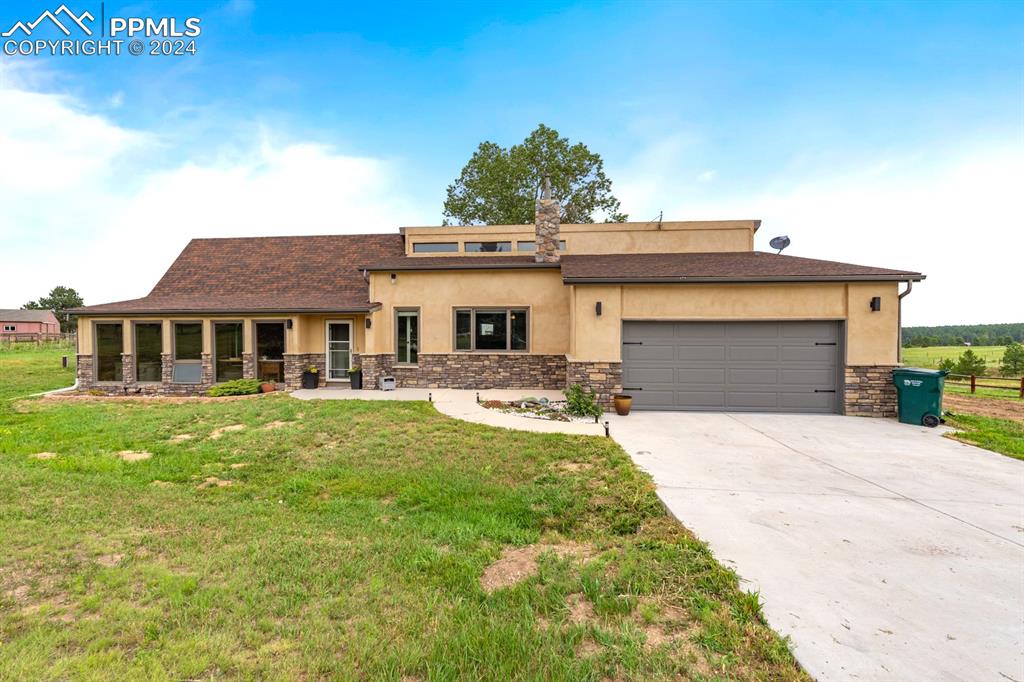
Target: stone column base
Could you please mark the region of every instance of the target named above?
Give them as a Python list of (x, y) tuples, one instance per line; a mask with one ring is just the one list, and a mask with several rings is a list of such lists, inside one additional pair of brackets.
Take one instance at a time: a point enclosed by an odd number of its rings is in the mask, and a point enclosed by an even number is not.
[(893, 366), (870, 365), (872, 366), (846, 366), (845, 371), (845, 382), (843, 394), (844, 413), (851, 416), (884, 417), (895, 417), (897, 413), (897, 398), (895, 386), (891, 383)]
[(598, 362), (567, 360), (566, 387), (576, 384), (580, 385), (586, 390), (595, 394), (595, 400), (607, 411), (613, 408), (612, 396), (622, 392), (622, 362)]
[(286, 390), (296, 390), (301, 388), (302, 374), (313, 365), (318, 368), (318, 386), (323, 387), (326, 382), (326, 355), (322, 353), (301, 353), (297, 354), (284, 354), (284, 378)]
[(242, 353), (242, 379), (256, 379), (256, 367), (253, 353)]

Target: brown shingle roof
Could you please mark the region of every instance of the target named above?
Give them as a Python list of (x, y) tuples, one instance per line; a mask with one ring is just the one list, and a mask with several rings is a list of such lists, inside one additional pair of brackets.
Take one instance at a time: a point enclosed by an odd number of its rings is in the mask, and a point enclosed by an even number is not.
[(921, 273), (856, 265), (837, 262), (758, 252), (728, 252), (722, 253), (638, 254), (594, 255), (563, 255), (561, 269), (565, 283), (608, 282), (717, 282), (868, 280), (897, 281), (913, 280), (918, 281), (925, 277)]
[(377, 261), (368, 261), (362, 267), (370, 271), (441, 270), (480, 269), (545, 268), (559, 268), (558, 263), (537, 263), (533, 255), (523, 256), (453, 256), (417, 256), (394, 258)]
[(332, 312), (369, 310), (373, 306), (368, 299), (368, 287), (359, 269), (362, 263), (400, 256), (404, 253), (402, 236), (397, 233), (363, 235), (198, 239), (191, 241), (148, 295), (143, 298), (86, 307), (74, 311), (79, 313), (264, 312)]

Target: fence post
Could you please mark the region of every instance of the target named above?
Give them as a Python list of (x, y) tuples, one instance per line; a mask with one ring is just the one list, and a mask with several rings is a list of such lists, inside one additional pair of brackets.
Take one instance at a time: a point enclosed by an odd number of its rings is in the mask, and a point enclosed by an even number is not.
[(972, 374), (970, 378), (971, 392), (973, 395), (976, 391), (976, 375)]

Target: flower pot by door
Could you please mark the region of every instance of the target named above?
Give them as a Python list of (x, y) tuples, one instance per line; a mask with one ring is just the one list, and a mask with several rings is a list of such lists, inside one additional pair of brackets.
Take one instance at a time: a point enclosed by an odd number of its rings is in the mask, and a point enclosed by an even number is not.
[(613, 396), (613, 402), (616, 413), (621, 416), (625, 416), (630, 413), (632, 401), (632, 396), (619, 394)]
[(276, 387), (274, 383), (269, 382), (265, 382), (260, 384), (260, 393), (269, 393), (275, 391)]
[(350, 381), (350, 385), (351, 389), (356, 390), (362, 389), (362, 371), (349, 372)]
[(318, 387), (319, 374), (307, 371), (302, 374), (301, 384), (303, 389), (314, 389)]

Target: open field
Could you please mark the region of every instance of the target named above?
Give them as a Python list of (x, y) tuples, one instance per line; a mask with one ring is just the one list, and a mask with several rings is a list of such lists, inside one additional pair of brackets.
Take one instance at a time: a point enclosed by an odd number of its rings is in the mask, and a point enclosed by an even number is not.
[[(19, 344), (0, 347), (0, 403), (11, 398), (24, 396), (48, 390), (71, 386), (75, 380), (75, 352), (73, 347), (61, 344), (50, 344), (39, 346), (32, 344)], [(69, 356), (69, 368), (61, 369), (61, 355)]]
[[(957, 359), (969, 347), (963, 346), (936, 346), (932, 347), (903, 347), (902, 352), (902, 358), (904, 365), (912, 367), (937, 368), (939, 362), (945, 358)], [(990, 371), (996, 370), (1001, 361), (1006, 346), (974, 346), (969, 348), (977, 355), (985, 360)]]
[[(762, 623), (757, 597), (739, 591), (735, 575), (718, 564), (702, 543), (664, 514), (649, 481), (609, 439), (506, 431), (447, 419), (426, 403), (335, 401), (301, 402), (281, 394), (234, 400), (128, 401), (74, 398), (0, 402), (0, 591), (0, 677), (11, 679), (509, 679), (804, 679), (783, 641)], [(0, 354), (0, 394), (10, 397), (70, 382), (49, 360)]]

